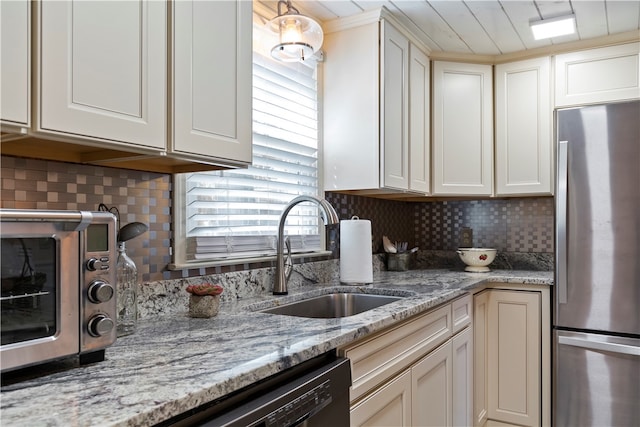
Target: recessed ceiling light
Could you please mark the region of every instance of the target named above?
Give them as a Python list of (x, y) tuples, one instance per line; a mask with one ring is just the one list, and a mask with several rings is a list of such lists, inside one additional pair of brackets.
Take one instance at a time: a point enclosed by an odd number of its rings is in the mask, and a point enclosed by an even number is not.
[(550, 19), (547, 19), (530, 22), (530, 26), (532, 30), (535, 40), (556, 37), (575, 33), (576, 29), (575, 24), (575, 15), (570, 15), (562, 16)]

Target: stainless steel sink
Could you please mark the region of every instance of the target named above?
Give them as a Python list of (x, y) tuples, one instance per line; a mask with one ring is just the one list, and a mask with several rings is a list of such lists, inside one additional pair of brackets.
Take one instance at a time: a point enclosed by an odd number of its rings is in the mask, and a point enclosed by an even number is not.
[(331, 293), (276, 307), (263, 310), (260, 312), (275, 314), (309, 318), (335, 318), (346, 317), (361, 313), (402, 299), (404, 297), (358, 293)]

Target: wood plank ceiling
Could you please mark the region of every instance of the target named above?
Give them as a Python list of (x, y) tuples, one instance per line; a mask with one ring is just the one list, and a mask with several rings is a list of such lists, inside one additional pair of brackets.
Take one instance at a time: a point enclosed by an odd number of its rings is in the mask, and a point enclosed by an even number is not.
[[(543, 48), (552, 48), (556, 45), (621, 34), (636, 38), (640, 33), (640, 0), (537, 0), (533, 1), (517, 0), (396, 0), (292, 0), (292, 4), (304, 14), (314, 17), (322, 22), (359, 13), (384, 6), (431, 49), (432, 54), (442, 53), (495, 56)], [(550, 18), (575, 13), (577, 25), (577, 34), (545, 40), (534, 40), (529, 25), (530, 21)], [(273, 11), (275, 15), (277, 1), (267, 0), (255, 0)]]

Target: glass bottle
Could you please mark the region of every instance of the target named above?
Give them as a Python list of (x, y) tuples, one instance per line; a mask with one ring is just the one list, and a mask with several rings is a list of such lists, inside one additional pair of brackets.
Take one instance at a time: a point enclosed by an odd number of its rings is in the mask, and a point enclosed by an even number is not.
[(117, 274), (117, 336), (123, 336), (131, 334), (135, 332), (137, 324), (137, 268), (135, 264), (126, 253), (125, 242), (119, 242), (116, 268)]

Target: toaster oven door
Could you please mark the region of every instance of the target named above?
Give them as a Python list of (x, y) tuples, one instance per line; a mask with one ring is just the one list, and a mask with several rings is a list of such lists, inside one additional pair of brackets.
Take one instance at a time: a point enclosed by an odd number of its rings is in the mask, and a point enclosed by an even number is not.
[(1, 338), (0, 353), (0, 365), (2, 372), (78, 353), (79, 347), (79, 234), (75, 231), (65, 231), (65, 224), (52, 222), (3, 222), (1, 232), (1, 257), (0, 334)]

